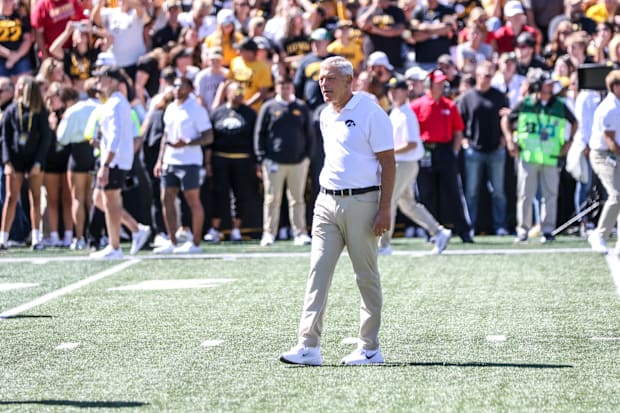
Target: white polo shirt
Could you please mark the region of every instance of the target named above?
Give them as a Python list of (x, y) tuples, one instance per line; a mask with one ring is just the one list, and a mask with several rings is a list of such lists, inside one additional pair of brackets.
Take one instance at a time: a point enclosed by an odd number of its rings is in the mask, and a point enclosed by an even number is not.
[(605, 98), (595, 110), (592, 125), (592, 132), (590, 137), (589, 146), (591, 150), (605, 151), (609, 149), (605, 142), (604, 131), (615, 131), (615, 142), (620, 145), (620, 100), (612, 93), (608, 93)]
[(424, 154), (424, 150), (420, 135), (419, 123), (415, 114), (411, 108), (408, 102), (400, 106), (391, 110), (389, 117), (393, 128), (394, 146), (395, 148), (404, 146), (410, 142), (417, 142), (416, 148), (403, 153), (395, 153), (395, 162), (412, 162), (417, 161), (422, 158)]
[[(199, 139), (202, 133), (212, 128), (206, 109), (200, 105), (196, 99), (191, 95), (180, 105), (175, 100), (169, 104), (164, 113), (164, 130), (166, 134), (168, 142), (176, 142), (180, 140), (187, 142), (194, 140)], [(203, 151), (201, 145), (193, 145), (180, 148), (174, 148), (167, 145), (164, 152), (163, 163), (167, 165), (202, 165), (203, 161)]]
[(108, 151), (115, 154), (110, 166), (119, 168), (123, 170), (131, 170), (134, 154), (134, 143), (135, 127), (131, 115), (131, 107), (124, 95), (117, 91), (113, 93), (101, 108), (100, 117), (101, 141), (100, 140), (101, 159), (106, 159)]
[(319, 177), (319, 182), (322, 187), (329, 189), (363, 188), (380, 185), (381, 181), (380, 177), (381, 171), (380, 164), (375, 154), (384, 151), (393, 149), (394, 145), (391, 122), (384, 110), (370, 99), (362, 94), (355, 94), (338, 114), (334, 109), (332, 105), (328, 105), (320, 114), (320, 126), (323, 137), (325, 157), (324, 165)]

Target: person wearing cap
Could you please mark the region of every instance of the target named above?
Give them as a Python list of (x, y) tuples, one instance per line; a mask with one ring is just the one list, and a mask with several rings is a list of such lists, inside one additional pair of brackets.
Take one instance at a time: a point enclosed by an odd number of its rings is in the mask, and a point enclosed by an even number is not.
[(419, 169), (419, 161), (424, 154), (424, 148), (420, 136), (419, 124), (408, 99), (408, 86), (405, 80), (393, 78), (388, 82), (388, 95), (392, 106), (389, 115), (393, 132), (396, 172), (391, 207), (391, 223), (390, 230), (380, 236), (379, 243), (379, 255), (391, 255), (392, 251), (390, 244), (394, 229), (397, 207), (403, 214), (426, 230), (434, 240), (435, 246), (432, 251), (433, 254), (440, 254), (446, 247), (453, 232), (440, 225), (423, 204), (419, 203), (415, 198), (414, 188)]
[(239, 51), (239, 55), (232, 60), (228, 74), (228, 78), (236, 81), (241, 84), (244, 91), (244, 103), (257, 112), (267, 97), (269, 92), (273, 85), (271, 70), (268, 64), (257, 59), (258, 46), (254, 40), (250, 38), (246, 38), (238, 45)]
[(369, 51), (382, 51), (386, 53), (390, 62), (398, 68), (402, 68), (405, 64), (402, 56), (402, 50), (404, 41), (402, 35), (406, 27), (406, 19), (403, 11), (397, 6), (393, 4), (388, 0), (372, 0), (367, 7), (360, 9), (357, 16), (357, 26), (364, 32), (365, 38)]
[(145, 28), (145, 22), (144, 17), (146, 13), (144, 4), (139, 0), (118, 0), (119, 7), (103, 7), (104, 1), (97, 2), (92, 12), (92, 20), (97, 26), (105, 28), (114, 38), (110, 50), (114, 56), (116, 61), (116, 66), (122, 68), (133, 82), (136, 72), (136, 66), (139, 58), (146, 53)]
[(332, 39), (327, 29), (319, 28), (312, 32), (310, 37), (311, 41), (311, 52), (304, 56), (296, 70), (293, 81), (295, 88), (295, 95), (306, 102), (311, 111), (323, 103), (323, 96), (321, 93), (318, 80), (321, 62), (328, 57), (333, 56), (328, 52), (327, 47)]
[(515, 39), (525, 31), (533, 35), (535, 40), (535, 50), (540, 53), (542, 41), (542, 34), (535, 28), (526, 24), (527, 20), (523, 6), (519, 0), (508, 0), (504, 6), (503, 12), (505, 24), (496, 31), (494, 35), (497, 42), (497, 49), (498, 53), (510, 52), (515, 49)]
[(201, 105), (210, 113), (215, 109), (213, 106), (218, 88), (228, 77), (228, 69), (222, 66), (222, 58), (223, 60), (222, 50), (218, 48), (213, 48), (209, 49), (203, 44), (201, 56), (203, 60), (205, 68), (200, 71), (196, 76), (194, 82), (196, 96)]
[[(606, 76), (605, 81), (608, 93), (594, 112), (591, 135), (588, 146), (590, 150), (590, 157), (592, 168), (600, 180), (608, 195), (600, 215), (597, 226), (587, 238), (593, 250), (600, 253), (607, 253), (606, 241), (620, 219), (620, 163), (616, 160), (620, 154), (620, 70), (613, 70)], [(617, 242), (613, 251), (615, 255), (620, 255), (620, 242)]]
[(416, 64), (420, 66), (425, 70), (432, 70), (436, 65), (437, 59), (443, 54), (449, 54), (452, 44), (452, 38), (457, 32), (456, 15), (453, 7), (442, 4), (437, 0), (428, 0), (426, 5), (419, 5), (414, 9), (413, 16), (411, 23), (413, 31), (413, 38), (415, 41), (414, 48), (416, 56)]
[(351, 37), (351, 28), (353, 27), (353, 23), (349, 20), (340, 20), (334, 33), (335, 40), (328, 45), (327, 50), (330, 54), (343, 56), (349, 60), (352, 64), (356, 73), (359, 72), (361, 64), (364, 59), (364, 55), (361, 44), (355, 41)]
[(404, 76), (408, 85), (408, 99), (412, 101), (424, 95), (425, 91), (425, 87), (424, 82), (428, 75), (429, 74), (418, 66), (413, 66), (406, 71)]
[(97, 74), (99, 78), (99, 89), (106, 98), (106, 102), (96, 110), (92, 112), (90, 118), (97, 113), (99, 128), (99, 149), (101, 154), (99, 167), (96, 174), (96, 185), (93, 197), (94, 203), (98, 209), (104, 212), (109, 243), (107, 247), (101, 250), (90, 254), (90, 258), (97, 259), (123, 259), (123, 253), (120, 247), (120, 237), (121, 223), (132, 232), (132, 242), (130, 254), (135, 255), (146, 243), (150, 235), (150, 228), (137, 222), (123, 207), (122, 192), (126, 176), (132, 168), (134, 156), (134, 144), (135, 126), (132, 119), (131, 107), (126, 97), (120, 91), (120, 84), (125, 81), (125, 76), (119, 68), (102, 68)]
[[(192, 81), (186, 77), (180, 77), (175, 80), (173, 86), (175, 100), (166, 107), (164, 114), (164, 134), (161, 140), (159, 156), (154, 168), (154, 175), (161, 178), (163, 213), (169, 239), (169, 243), (156, 248), (153, 252), (157, 254), (185, 254), (200, 253), (204, 218), (204, 210), (200, 197), (200, 188), (201, 184), (200, 171), (204, 163), (203, 145), (210, 145), (213, 141), (212, 125), (207, 112), (192, 95), (194, 89)], [(178, 227), (175, 203), (180, 191), (182, 193), (191, 211), (192, 239), (178, 246), (177, 231)]]
[(182, 27), (178, 21), (178, 17), (181, 11), (182, 4), (180, 0), (164, 0), (163, 7), (166, 17), (166, 24), (161, 28), (152, 34), (151, 43), (151, 47), (154, 48), (162, 47), (172, 41), (176, 42), (179, 38)]
[(477, 221), (479, 197), (482, 187), (483, 172), (486, 171), (487, 180), (492, 189), (491, 193), (493, 226), (493, 231), (498, 235), (507, 235), (506, 224), (506, 197), (504, 189), (505, 149), (506, 144), (504, 140), (500, 125), (501, 116), (509, 111), (509, 103), (506, 95), (491, 86), (491, 80), (495, 74), (494, 65), (490, 62), (484, 62), (476, 67), (474, 88), (458, 98), (456, 102), (465, 126), (462, 144), (465, 167), (465, 196), (472, 225), (479, 228), (480, 222)]
[(377, 237), (389, 231), (391, 222), (390, 211), (395, 173), (394, 148), (391, 123), (386, 113), (364, 94), (353, 94), (352, 87), (354, 74), (352, 64), (342, 56), (329, 57), (320, 64), (320, 88), (328, 104), (320, 114), (320, 126), (324, 144), (325, 160), (320, 176), (321, 191), (315, 203), (313, 220), (310, 265), (305, 297), (297, 335), (297, 344), (279, 357), (283, 363), (303, 365), (321, 365), (323, 361), (320, 346), (328, 294), (336, 266), (345, 246), (353, 266), (360, 297), (360, 323), (357, 349), (340, 361), (343, 366), (384, 363), (378, 336), (381, 322), (382, 294), (379, 270)]
[(526, 77), (517, 73), (517, 60), (515, 52), (507, 52), (500, 55), (497, 70), (491, 82), (491, 86), (497, 89), (506, 95), (509, 100), (509, 107), (513, 109), (521, 99), (523, 94), (523, 90), (522, 85)]
[(420, 161), (420, 170), (417, 181), (420, 195), (420, 200), (439, 221), (453, 226), (453, 232), (459, 235), (463, 242), (468, 243), (473, 242), (470, 231), (470, 225), (466, 217), (465, 210), (466, 206), (461, 201), (462, 197), (459, 180), (457, 157), (462, 142), (464, 125), (456, 104), (450, 99), (443, 95), (448, 77), (438, 69), (431, 72), (428, 77), (430, 85), (427, 93), (421, 97), (411, 102), (411, 106), (419, 122), (421, 138), (424, 146), (424, 155)]
[(526, 76), (530, 68), (538, 68), (547, 71), (549, 69), (543, 59), (536, 52), (536, 45), (534, 36), (528, 32), (523, 32), (516, 38), (515, 45), (515, 53), (517, 60), (517, 73), (521, 75)]
[(528, 241), (529, 231), (532, 226), (532, 205), (538, 188), (540, 188), (544, 205), (541, 209), (541, 218), (542, 243), (550, 242), (556, 239), (552, 233), (556, 225), (557, 205), (560, 177), (559, 159), (567, 153), (571, 141), (577, 129), (577, 121), (573, 113), (566, 105), (562, 99), (553, 95), (554, 81), (548, 73), (540, 69), (530, 69), (527, 76), (529, 87), (529, 94), (500, 121), (509, 154), (518, 159), (517, 186), (517, 236), (514, 242), (523, 243)]
[(295, 97), (293, 84), (290, 78), (282, 76), (276, 80), (276, 96), (265, 103), (259, 111), (254, 134), (254, 144), (256, 159), (260, 163), (264, 189), (263, 224), (263, 233), (260, 246), (268, 246), (274, 243), (279, 223), (282, 194), (286, 184), (289, 209), (289, 217), (294, 233), (294, 245), (310, 245), (310, 239), (307, 234), (306, 217), (306, 205), (304, 197), (309, 165), (309, 158), (312, 153), (312, 144), (310, 112), (306, 104), (301, 100)]
[(217, 29), (205, 38), (204, 42), (208, 48), (219, 47), (222, 51), (222, 65), (227, 68), (230, 66), (233, 59), (238, 56), (238, 49), (235, 47), (240, 44), (244, 39), (243, 34), (236, 30), (236, 20), (232, 11), (228, 9), (221, 9), (217, 14)]

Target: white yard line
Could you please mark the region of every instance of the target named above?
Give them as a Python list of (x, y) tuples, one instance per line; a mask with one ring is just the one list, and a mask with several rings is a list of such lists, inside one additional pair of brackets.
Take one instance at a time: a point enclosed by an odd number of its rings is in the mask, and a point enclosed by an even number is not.
[(613, 280), (616, 288), (616, 292), (620, 295), (620, 261), (618, 257), (614, 254), (607, 254), (605, 257), (607, 263)]
[(62, 296), (70, 293), (92, 283), (119, 272), (133, 265), (137, 264), (141, 260), (129, 260), (121, 263), (110, 268), (95, 274), (87, 278), (57, 290), (51, 292), (32, 301), (11, 309), (0, 314), (0, 320), (14, 316), (24, 312)]

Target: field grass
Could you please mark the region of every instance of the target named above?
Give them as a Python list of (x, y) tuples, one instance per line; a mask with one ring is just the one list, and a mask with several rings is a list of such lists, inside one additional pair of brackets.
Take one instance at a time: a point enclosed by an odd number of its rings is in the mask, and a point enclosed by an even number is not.
[[(421, 240), (395, 239), (396, 255), (380, 258), (384, 298), (383, 324), (380, 337), (386, 362), (383, 366), (341, 367), (338, 361), (355, 347), (342, 339), (357, 336), (359, 297), (347, 255), (340, 260), (331, 290), (322, 343), (324, 367), (297, 367), (280, 363), (277, 356), (294, 344), (308, 268), (308, 247), (295, 247), (289, 242), (279, 242), (271, 249), (258, 248), (257, 242), (211, 246), (200, 259), (159, 259), (142, 252), (133, 265), (8, 319), (0, 319), (0, 412), (132, 411), (204, 412), (348, 412), (453, 411), (612, 412), (620, 410), (620, 298), (606, 259), (587, 250), (585, 241), (561, 236), (551, 247), (533, 241), (524, 246), (513, 246), (510, 238), (480, 237), (473, 246), (454, 241), (443, 256), (423, 255), (431, 247)], [(39, 286), (0, 292), (0, 313), (108, 269), (113, 272), (119, 262), (89, 262), (83, 254), (64, 251), (28, 252), (22, 249), (0, 256), (0, 283), (35, 283)], [(163, 290), (114, 290), (152, 280), (190, 280), (211, 282), (202, 288), (174, 288)], [(62, 343), (77, 343), (76, 348), (57, 349)]]

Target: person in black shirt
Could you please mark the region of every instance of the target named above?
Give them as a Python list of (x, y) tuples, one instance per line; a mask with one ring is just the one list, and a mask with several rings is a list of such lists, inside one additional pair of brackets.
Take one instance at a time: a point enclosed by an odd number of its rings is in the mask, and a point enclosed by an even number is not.
[(528, 32), (524, 31), (515, 39), (515, 52), (517, 60), (517, 73), (523, 76), (526, 76), (530, 68), (539, 68), (545, 71), (549, 70), (543, 59), (535, 53), (535, 49), (536, 41), (533, 35)]
[(440, 4), (438, 0), (427, 0), (427, 6), (419, 6), (414, 10), (412, 22), (413, 36), (416, 42), (415, 47), (416, 58), (417, 64), (425, 70), (429, 70), (433, 69), (440, 55), (450, 53), (450, 48), (454, 43), (455, 33), (457, 29), (455, 12), (451, 7)]
[[(211, 175), (213, 179), (213, 198), (215, 202), (215, 208), (212, 226), (207, 235), (206, 240), (210, 242), (218, 242), (222, 237), (220, 229), (222, 219), (230, 210), (232, 221), (231, 241), (241, 241), (241, 218), (247, 215), (250, 208), (258, 198), (258, 182), (257, 177), (258, 171), (253, 148), (253, 134), (257, 116), (254, 110), (243, 103), (243, 91), (239, 83), (232, 81), (225, 87), (226, 103), (213, 111), (211, 117), (214, 139), (209, 151), (211, 155), (207, 155), (207, 175)], [(234, 206), (231, 207), (231, 191), (234, 198)]]
[(26, 17), (21, 16), (14, 6), (18, 2), (5, 0), (1, 2), (0, 11), (0, 76), (12, 76), (14, 82), (19, 75), (32, 72), (32, 69), (29, 57), (29, 53), (34, 40), (34, 36), (31, 30), (30, 20)]
[(4, 112), (0, 126), (0, 134), (3, 138), (2, 153), (2, 161), (6, 184), (6, 200), (3, 208), (0, 229), (0, 245), (6, 248), (8, 241), (8, 234), (13, 222), (22, 184), (26, 175), (28, 175), (30, 202), (30, 214), (32, 229), (32, 247), (39, 250), (41, 243), (41, 235), (39, 229), (41, 218), (40, 208), (41, 198), (41, 188), (44, 174), (47, 152), (52, 140), (52, 136), (48, 122), (48, 114), (39, 87), (32, 76), (25, 75), (20, 77), (16, 85), (16, 99)]
[(402, 68), (404, 64), (403, 53), (403, 39), (401, 35), (404, 31), (406, 26), (406, 20), (403, 10), (397, 6), (390, 3), (390, 0), (373, 0), (370, 6), (359, 11), (357, 19), (357, 23), (361, 30), (365, 33), (364, 44), (364, 49), (367, 55), (374, 51), (382, 51), (387, 55), (390, 62), (398, 69)]
[(328, 31), (322, 27), (313, 31), (311, 38), (312, 51), (305, 56), (301, 61), (296, 71), (293, 82), (295, 87), (294, 92), (297, 97), (304, 99), (309, 108), (313, 110), (323, 103), (323, 97), (320, 90), (318, 80), (320, 62), (332, 55), (327, 51), (327, 47), (330, 42), (331, 38)]
[(501, 116), (508, 113), (509, 103), (507, 97), (497, 89), (491, 87), (491, 80), (494, 75), (494, 65), (490, 62), (482, 62), (476, 69), (475, 87), (460, 97), (456, 102), (465, 126), (462, 146), (464, 155), (466, 176), (465, 185), (465, 196), (472, 224), (476, 224), (479, 194), (482, 187), (482, 179), (484, 170), (492, 187), (491, 195), (494, 231), (499, 235), (506, 235), (506, 198), (504, 188), (504, 173), (506, 153), (505, 144), (500, 126)]
[(166, 20), (167, 22), (165, 26), (153, 33), (152, 38), (152, 48), (162, 47), (168, 44), (168, 42), (177, 42), (179, 39), (179, 35), (181, 31), (182, 27), (178, 21), (178, 16), (181, 11), (182, 3), (178, 0), (166, 0), (163, 4), (164, 11), (166, 12)]

